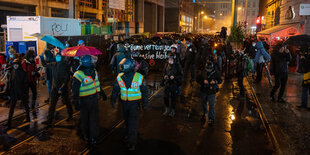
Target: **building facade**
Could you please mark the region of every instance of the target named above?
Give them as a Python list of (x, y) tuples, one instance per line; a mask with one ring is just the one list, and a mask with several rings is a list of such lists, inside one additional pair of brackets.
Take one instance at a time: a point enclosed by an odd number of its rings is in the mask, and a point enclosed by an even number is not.
[(136, 27), (136, 33), (141, 33), (145, 31), (153, 33), (160, 31), (164, 31), (164, 11), (165, 0), (124, 0), (125, 4), (123, 9), (119, 9), (109, 8), (109, 1), (111, 2), (113, 0), (0, 0), (0, 25), (6, 24), (6, 16), (35, 16), (56, 17), (71, 18), (90, 19), (102, 25), (111, 25), (111, 22), (130, 22), (133, 24), (129, 24)]
[(309, 15), (300, 15), (300, 9), (302, 4), (306, 4), (310, 5), (310, 0), (261, 0), (260, 7), (259, 15), (262, 20), (260, 32), (258, 32), (258, 37), (264, 37), (269, 38), (271, 43), (280, 40), (284, 40), (291, 36), (302, 34), (310, 34), (310, 19)]
[(237, 9), (237, 21), (244, 25), (245, 29), (247, 34), (255, 34), (256, 32), (256, 22), (259, 11), (259, 0), (238, 0)]
[(166, 0), (165, 3), (165, 32), (193, 32), (194, 24), (194, 5), (192, 2), (192, 0)]

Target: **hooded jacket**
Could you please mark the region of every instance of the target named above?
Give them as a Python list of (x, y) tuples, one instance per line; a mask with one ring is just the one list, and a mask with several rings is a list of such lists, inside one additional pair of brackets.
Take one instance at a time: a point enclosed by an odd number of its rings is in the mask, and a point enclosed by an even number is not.
[(18, 99), (23, 99), (23, 97), (25, 97), (28, 87), (27, 73), (22, 69), (21, 63), (17, 63), (19, 64), (19, 68), (18, 69), (14, 69), (12, 70), (11, 79), (12, 79), (11, 82), (12, 87), (11, 91), (11, 95), (14, 99), (14, 97)]
[(257, 46), (257, 50), (254, 60), (255, 63), (264, 63), (264, 60), (265, 58), (268, 62), (271, 58), (269, 54), (268, 54), (264, 48), (263, 44), (260, 40), (258, 43), (257, 41), (256, 48)]

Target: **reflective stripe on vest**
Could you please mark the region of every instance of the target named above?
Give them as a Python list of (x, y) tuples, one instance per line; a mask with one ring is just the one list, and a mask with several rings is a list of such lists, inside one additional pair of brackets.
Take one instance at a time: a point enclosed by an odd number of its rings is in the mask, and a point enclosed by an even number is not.
[(142, 86), (143, 76), (141, 74), (136, 72), (133, 78), (131, 85), (131, 87), (127, 89), (125, 83), (121, 77), (124, 73), (120, 73), (117, 77), (117, 80), (120, 87), (121, 99), (124, 101), (130, 101), (139, 100), (143, 97), (142, 96), (140, 89), (141, 84)]
[(80, 96), (87, 96), (95, 94), (95, 93), (100, 92), (100, 83), (98, 79), (98, 75), (96, 70), (96, 74), (95, 79), (94, 81), (91, 76), (86, 76), (83, 71), (78, 70), (78, 71), (75, 72), (74, 77), (81, 82), (80, 90), (79, 95)]

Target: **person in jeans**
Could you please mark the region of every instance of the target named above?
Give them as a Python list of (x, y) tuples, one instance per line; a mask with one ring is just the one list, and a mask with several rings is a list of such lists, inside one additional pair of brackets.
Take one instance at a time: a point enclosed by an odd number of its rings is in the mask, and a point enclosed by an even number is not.
[[(219, 85), (222, 81), (219, 73), (215, 66), (214, 62), (208, 60), (205, 66), (205, 71), (198, 77), (197, 78), (197, 83), (198, 83), (202, 86), (200, 87), (201, 97), (201, 101), (203, 113), (201, 120), (204, 124), (206, 120), (206, 116), (208, 113), (209, 124), (211, 125), (214, 123), (215, 119), (215, 104), (216, 94), (218, 91), (218, 83)], [(208, 112), (208, 108), (207, 101), (209, 105), (209, 115)]]
[(254, 63), (256, 63), (256, 73), (257, 71), (256, 82), (259, 83), (260, 83), (262, 79), (263, 66), (265, 62), (267, 62), (271, 59), (269, 54), (268, 53), (265, 49), (263, 45), (263, 43), (264, 42), (260, 41), (256, 43), (256, 46), (257, 50), (255, 54)]
[(274, 49), (273, 54), (272, 52), (270, 68), (271, 75), (274, 75), (275, 79), (275, 85), (272, 90), (270, 96), (270, 97), (273, 102), (275, 101), (275, 97), (274, 96), (276, 91), (280, 88), (279, 94), (278, 95), (278, 99), (277, 101), (281, 103), (285, 103), (285, 100), (282, 98), (285, 90), (286, 85), (288, 78), (288, 64), (292, 58), (290, 53), (288, 49), (284, 46), (282, 44), (278, 44)]
[(302, 55), (300, 56), (301, 62), (301, 69), (304, 74), (303, 78), (302, 89), (301, 105), (296, 107), (302, 109), (306, 109), (310, 110), (310, 108), (307, 108), (308, 98), (309, 93), (310, 95), (310, 55), (309, 53), (306, 55)]

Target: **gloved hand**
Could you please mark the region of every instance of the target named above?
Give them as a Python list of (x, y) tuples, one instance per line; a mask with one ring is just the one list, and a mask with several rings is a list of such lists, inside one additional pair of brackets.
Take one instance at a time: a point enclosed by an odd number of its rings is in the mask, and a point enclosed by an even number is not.
[(107, 99), (107, 98), (106, 94), (102, 91), (100, 91), (99, 95), (100, 93), (100, 95), (103, 99), (105, 102)]
[(73, 104), (76, 110), (79, 111), (80, 109), (80, 104), (78, 100), (74, 100), (72, 104)]

